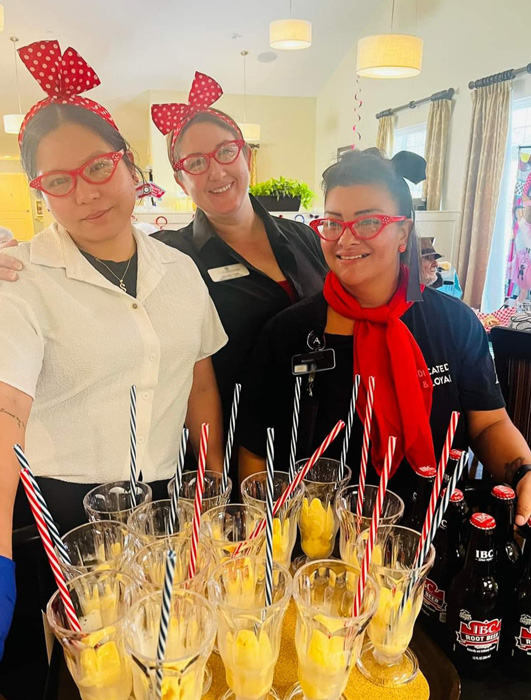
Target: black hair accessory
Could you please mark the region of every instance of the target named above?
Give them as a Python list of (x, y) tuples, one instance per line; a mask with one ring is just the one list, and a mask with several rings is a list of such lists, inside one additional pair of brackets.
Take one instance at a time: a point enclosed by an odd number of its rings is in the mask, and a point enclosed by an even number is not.
[(426, 179), (426, 160), (417, 154), (407, 151), (399, 151), (391, 160), (397, 173), (404, 178), (415, 184), (418, 184)]

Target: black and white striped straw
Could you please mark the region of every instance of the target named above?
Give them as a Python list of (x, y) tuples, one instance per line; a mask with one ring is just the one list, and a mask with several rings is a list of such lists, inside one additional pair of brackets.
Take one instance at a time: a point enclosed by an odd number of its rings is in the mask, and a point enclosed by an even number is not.
[(160, 622), (158, 639), (156, 655), (157, 655), (157, 664), (156, 679), (157, 683), (156, 690), (156, 696), (157, 700), (162, 700), (163, 663), (164, 661), (167, 642), (173, 587), (176, 563), (176, 553), (170, 548), (167, 553), (162, 598)]
[(180, 491), (182, 486), (182, 476), (183, 472), (189, 434), (189, 430), (184, 426), (181, 433), (181, 437), (175, 477), (174, 489), (172, 493), (170, 509), (170, 533), (174, 534), (177, 520), (177, 511)]
[(130, 391), (130, 491), (131, 507), (133, 508), (137, 506), (137, 456), (136, 449), (137, 445), (136, 432), (136, 385), (132, 385)]
[(238, 412), (241, 389), (241, 385), (236, 382), (234, 389), (233, 399), (229, 424), (224, 460), (222, 476), (221, 487), (222, 493), (227, 489), (230, 464), (233, 446), (236, 423)]
[(266, 492), (266, 568), (265, 591), (265, 598), (266, 606), (272, 605), (273, 599), (273, 517), (274, 495), (274, 428), (267, 428), (266, 460), (267, 473)]
[(361, 377), (357, 373), (354, 378), (353, 388), (345, 430), (344, 437), (340, 459), (339, 474), (339, 480), (343, 480), (345, 471), (347, 457), (351, 434), (356, 409), (356, 405)]
[(302, 378), (300, 375), (295, 377), (295, 388), (293, 408), (292, 426), (290, 446), (289, 469), (289, 476), (290, 482), (294, 480), (296, 475), (296, 454), (298, 431), (300, 408), (301, 388)]

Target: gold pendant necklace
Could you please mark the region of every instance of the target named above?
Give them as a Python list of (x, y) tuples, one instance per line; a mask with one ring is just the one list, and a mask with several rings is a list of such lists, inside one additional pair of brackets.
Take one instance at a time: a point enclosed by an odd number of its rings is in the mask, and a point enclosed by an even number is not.
[(119, 284), (119, 288), (127, 294), (127, 289), (124, 280), (126, 276), (131, 263), (132, 258), (134, 255), (134, 246), (135, 242), (133, 237), (133, 242), (129, 259), (125, 270), (121, 278), (113, 272), (113, 270), (103, 261), (95, 256), (93, 257), (101, 264), (118, 280)]

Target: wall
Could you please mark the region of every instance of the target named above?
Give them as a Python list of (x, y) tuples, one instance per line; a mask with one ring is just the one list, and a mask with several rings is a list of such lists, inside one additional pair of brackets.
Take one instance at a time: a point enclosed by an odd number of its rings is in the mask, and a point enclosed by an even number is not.
[[(254, 96), (247, 96), (246, 118), (248, 122), (259, 122), (261, 126), (261, 140), (257, 160), (258, 181), (282, 175), (307, 182), (314, 190), (316, 132), (315, 127), (316, 98), (297, 98)], [(162, 203), (171, 207), (181, 190), (174, 180), (172, 171), (167, 158), (165, 138), (150, 120), (149, 132), (151, 163), (153, 167), (155, 181), (168, 191)], [(238, 121), (243, 122), (243, 95), (223, 95), (215, 106), (233, 117)], [(187, 94), (176, 92), (150, 92), (150, 103), (181, 102), (187, 101)]]
[[(468, 143), (471, 113), (471, 100), (467, 82), (501, 71), (526, 65), (531, 61), (531, 44), (529, 40), (529, 22), (531, 15), (529, 0), (511, 0), (510, 4), (495, 0), (419, 0), (415, 18), (415, 0), (396, 0), (395, 31), (416, 33), (424, 39), (424, 60), (421, 75), (415, 78), (392, 81), (360, 79), (363, 103), (361, 110), (362, 148), (375, 145), (377, 126), (376, 113), (390, 107), (401, 105), (451, 87), (457, 90), (454, 102), (442, 208), (449, 210), (460, 210), (462, 185)], [(363, 35), (388, 32), (390, 27), (390, 3), (383, 3), (365, 26), (360, 27), (353, 39), (352, 49), (346, 55), (317, 97), (316, 120), (316, 163), (315, 180), (319, 183), (322, 171), (335, 159), (336, 148), (352, 143), (357, 38)], [(427, 121), (429, 104), (398, 113), (397, 128)], [(514, 98), (531, 95), (531, 76), (517, 78), (513, 84)]]

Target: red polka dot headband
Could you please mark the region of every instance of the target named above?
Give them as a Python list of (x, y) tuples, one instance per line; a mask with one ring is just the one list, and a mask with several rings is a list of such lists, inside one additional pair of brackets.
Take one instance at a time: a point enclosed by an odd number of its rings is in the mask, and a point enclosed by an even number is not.
[(151, 115), (153, 121), (162, 134), (166, 135), (171, 133), (171, 158), (172, 166), (175, 165), (173, 154), (175, 143), (181, 130), (199, 113), (211, 113), (231, 126), (243, 138), (241, 131), (236, 122), (229, 117), (209, 108), (224, 94), (220, 85), (213, 78), (196, 71), (188, 99), (188, 103), (153, 104), (151, 108)]
[(57, 40), (49, 41), (39, 41), (19, 49), (18, 52), (21, 60), (48, 96), (48, 97), (34, 105), (25, 117), (20, 130), (18, 139), (20, 145), (26, 127), (30, 120), (42, 109), (52, 103), (70, 104), (82, 107), (91, 111), (100, 116), (114, 128), (118, 130), (109, 112), (101, 105), (89, 99), (81, 97), (80, 94), (99, 85), (100, 81), (95, 72), (73, 48), (69, 47), (62, 54)]

